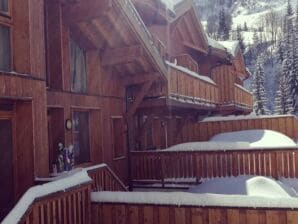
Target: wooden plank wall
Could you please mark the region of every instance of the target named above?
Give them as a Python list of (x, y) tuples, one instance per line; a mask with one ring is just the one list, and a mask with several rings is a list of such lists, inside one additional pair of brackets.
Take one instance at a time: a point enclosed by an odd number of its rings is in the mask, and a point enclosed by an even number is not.
[(192, 224), (237, 224), (241, 223), (252, 224), (293, 224), (297, 222), (298, 216), (298, 210), (289, 208), (288, 209), (268, 208), (254, 208), (220, 207), (179, 206), (175, 206), (143, 204), (101, 203), (92, 203), (91, 207), (92, 211), (92, 224), (98, 224), (102, 223), (107, 224), (113, 224), (117, 223), (126, 224)]
[(234, 84), (236, 80), (236, 77), (233, 71), (231, 66), (224, 65), (213, 69), (213, 71), (211, 75), (211, 78), (218, 84), (219, 92), (219, 99), (220, 103), (228, 104), (234, 102), (234, 90), (235, 92)]
[(15, 154), (17, 161), (15, 163), (17, 187), (17, 198), (32, 185), (34, 180), (34, 176), (44, 175), (48, 174), (48, 167), (44, 164), (48, 164), (47, 157), (48, 159), (47, 137), (46, 102), (45, 82), (41, 81), (42, 80), (31, 79), (25, 76), (0, 73), (0, 98), (9, 99), (16, 104), (16, 139), (15, 144), (16, 150)]
[(225, 132), (238, 131), (252, 129), (265, 129), (277, 131), (284, 134), (293, 139), (298, 139), (298, 123), (297, 119), (293, 116), (281, 116), (279, 117), (275, 116), (271, 118), (251, 119), (219, 121), (207, 122), (201, 122), (194, 124), (192, 124), (194, 129), (194, 134), (192, 140), (195, 141), (207, 141), (213, 136), (217, 134)]

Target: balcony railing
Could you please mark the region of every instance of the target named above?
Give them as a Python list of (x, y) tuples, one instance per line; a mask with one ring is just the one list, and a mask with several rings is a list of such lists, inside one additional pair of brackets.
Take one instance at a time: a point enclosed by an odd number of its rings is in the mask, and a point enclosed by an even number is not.
[(237, 84), (235, 84), (234, 87), (235, 91), (234, 94), (234, 98), (235, 104), (241, 107), (247, 108), (248, 109), (252, 109), (253, 105), (253, 97), (251, 93), (243, 87)]
[(177, 65), (179, 65), (183, 67), (187, 68), (192, 71), (197, 73), (199, 72), (198, 68), (198, 64), (191, 56), (187, 54), (182, 54), (184, 55), (179, 55), (175, 57), (174, 56), (174, 60), (178, 61), (177, 62)]
[(105, 164), (101, 164), (96, 166), (85, 168), (88, 173), (88, 174), (93, 181), (92, 186), (92, 191), (127, 191), (126, 187), (113, 171)]
[(132, 160), (131, 165), (133, 183), (158, 183), (162, 186), (174, 180), (178, 183), (192, 180), (194, 183), (198, 181), (202, 178), (229, 177), (243, 175), (254, 175), (271, 176), (276, 178), (280, 177), (293, 178), (298, 178), (298, 148), (285, 148), (283, 149), (264, 149), (236, 150), (220, 151), (216, 150), (212, 151), (208, 150), (204, 151), (158, 151), (132, 152), (131, 155)]
[(199, 75), (196, 73), (184, 68), (180, 66), (174, 66), (173, 64), (167, 63), (170, 67), (168, 75), (168, 93), (170, 97), (178, 100), (182, 100), (187, 101), (190, 103), (203, 103), (216, 105), (219, 101), (218, 88), (216, 84), (208, 77)]

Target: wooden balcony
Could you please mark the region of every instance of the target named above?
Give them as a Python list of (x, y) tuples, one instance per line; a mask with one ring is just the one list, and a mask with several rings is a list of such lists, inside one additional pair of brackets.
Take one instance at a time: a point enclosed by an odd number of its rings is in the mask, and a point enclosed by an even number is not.
[(190, 55), (186, 54), (181, 54), (183, 55), (179, 55), (173, 58), (175, 59), (172, 60), (176, 60), (177, 64), (177, 65), (187, 68), (192, 71), (197, 73), (199, 72), (198, 65), (198, 64)]
[(160, 184), (161, 188), (168, 184), (172, 184), (171, 180), (176, 180), (175, 184), (180, 182), (185, 185), (185, 179), (190, 183), (196, 183), (202, 178), (226, 177), (230, 177), (242, 175), (254, 175), (271, 176), (275, 178), (281, 177), (294, 178), (298, 177), (298, 148), (285, 148), (283, 149), (265, 149), (243, 150), (215, 151), (173, 151), (140, 151), (131, 153), (131, 161), (132, 179), (135, 184), (147, 184), (151, 183)]
[[(206, 110), (215, 110), (219, 102), (219, 96), (218, 87), (209, 77), (200, 75), (199, 74), (181, 66), (176, 65), (172, 63), (167, 62), (168, 65), (167, 86), (163, 89), (161, 97), (155, 98), (149, 96), (150, 99), (145, 100), (142, 104), (142, 108), (152, 108), (152, 106), (165, 106), (170, 107), (195, 109)], [(155, 90), (151, 92), (153, 93), (159, 92)]]
[(237, 84), (235, 84), (234, 87), (234, 96), (235, 104), (240, 107), (248, 110), (252, 110), (253, 106), (253, 97), (251, 93), (243, 87)]

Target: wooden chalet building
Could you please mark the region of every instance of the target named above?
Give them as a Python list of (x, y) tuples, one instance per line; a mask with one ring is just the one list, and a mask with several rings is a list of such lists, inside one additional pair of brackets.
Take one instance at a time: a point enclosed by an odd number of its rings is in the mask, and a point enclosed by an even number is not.
[(34, 186), (36, 177), (49, 177), (58, 154), (58, 144), (74, 145), (75, 167), (83, 167), (104, 162), (110, 165), (123, 182), (127, 185), (129, 180), (129, 151), (162, 148), (187, 140), (187, 133), (182, 131), (187, 124), (195, 123), (204, 117), (221, 114), (249, 114), (252, 110), (252, 95), (243, 88), (243, 81), (248, 76), (240, 49), (234, 47), (233, 51), (214, 41), (210, 40), (204, 32), (195, 8), (189, 0), (177, 5), (173, 11), (168, 9), (158, 0), (0, 0), (0, 186), (0, 217), (6, 214), (29, 187)]

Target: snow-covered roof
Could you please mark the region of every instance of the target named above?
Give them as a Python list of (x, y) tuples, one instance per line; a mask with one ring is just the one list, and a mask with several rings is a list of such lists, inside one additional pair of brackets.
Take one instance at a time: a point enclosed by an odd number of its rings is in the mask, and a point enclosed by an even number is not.
[(201, 122), (209, 122), (226, 121), (231, 121), (242, 120), (259, 119), (266, 119), (288, 117), (293, 117), (289, 115), (261, 115), (251, 114), (249, 115), (243, 115), (235, 116), (237, 115), (224, 116), (220, 116), (208, 117), (204, 118)]
[(2, 222), (2, 224), (14, 224), (18, 223), (29, 207), (36, 199), (43, 197), (50, 194), (62, 191), (66, 191), (65, 190), (85, 183), (91, 181), (91, 178), (90, 178), (85, 170), (81, 170), (80, 172), (76, 172), (72, 175), (62, 179), (41, 185), (38, 185), (30, 188), (22, 197), (11, 211), (5, 218)]
[(172, 63), (168, 61), (166, 61), (166, 64), (171, 67), (183, 72), (194, 77), (202, 80), (212, 84), (216, 84), (212, 79), (206, 76), (201, 75), (182, 66), (177, 65), (176, 63)]
[(239, 48), (238, 49), (239, 45), (239, 42), (237, 41), (218, 41), (218, 43), (224, 46), (230, 54), (234, 57), (237, 55), (237, 51)]
[(259, 129), (255, 130), (247, 130), (231, 132), (223, 133), (216, 135), (210, 139), (210, 141), (215, 142), (245, 142), (249, 143), (249, 148), (271, 148), (292, 147), (297, 147), (297, 145), (292, 139), (285, 135), (275, 131), (270, 130), (266, 130)]
[(176, 151), (222, 151), (231, 150), (248, 149), (250, 148), (250, 144), (247, 142), (239, 142), (241, 141), (235, 142), (225, 142), (221, 141), (223, 142), (193, 142), (183, 143), (176, 145), (170, 147), (161, 151), (167, 151), (171, 152)]
[(219, 49), (225, 51), (227, 50), (224, 46), (217, 41), (211, 38), (207, 35), (208, 45), (214, 48)]
[(191, 142), (183, 143), (176, 145), (170, 147), (161, 151), (175, 152), (184, 151), (218, 151), (241, 150), (256, 150), (260, 149), (264, 150), (268, 150), (284, 148), (297, 148), (297, 144), (293, 140), (286, 136), (278, 132), (273, 131), (269, 130), (246, 130), (244, 131), (240, 131), (223, 133), (216, 135), (211, 138), (209, 142)]

